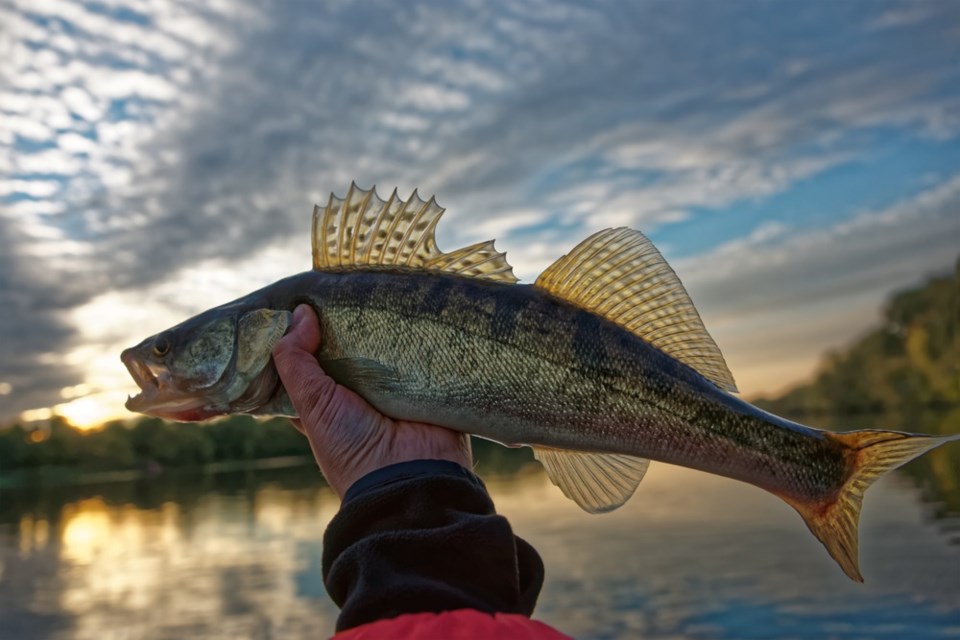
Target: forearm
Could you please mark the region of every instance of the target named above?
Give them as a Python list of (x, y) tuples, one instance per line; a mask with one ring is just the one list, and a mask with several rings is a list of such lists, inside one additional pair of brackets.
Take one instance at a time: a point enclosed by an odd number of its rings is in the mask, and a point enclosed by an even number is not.
[(342, 610), (337, 626), (339, 630), (407, 613), (473, 609), (485, 612), (532, 614), (543, 580), (543, 563), (533, 547), (514, 535), (507, 520), (495, 513), (493, 504), (481, 482), (474, 475), (453, 462), (417, 461), (394, 465), (365, 476), (347, 491), (340, 511), (331, 522), (324, 537), (323, 572), (328, 592)]

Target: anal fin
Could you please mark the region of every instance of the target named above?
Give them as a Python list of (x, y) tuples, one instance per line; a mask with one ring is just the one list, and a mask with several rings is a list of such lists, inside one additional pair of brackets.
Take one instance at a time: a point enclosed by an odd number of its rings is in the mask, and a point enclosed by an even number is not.
[(621, 506), (632, 496), (649, 466), (649, 460), (621, 454), (594, 453), (533, 446), (534, 456), (544, 467), (551, 481), (568, 497), (589, 513), (601, 513), (611, 511)]

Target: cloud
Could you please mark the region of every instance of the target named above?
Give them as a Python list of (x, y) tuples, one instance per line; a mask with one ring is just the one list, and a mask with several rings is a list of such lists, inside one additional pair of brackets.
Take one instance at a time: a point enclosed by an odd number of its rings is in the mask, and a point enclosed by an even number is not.
[[(270, 254), (271, 247), (305, 245), (310, 205), (352, 181), (436, 194), (451, 211), (439, 231), (441, 247), (456, 246), (497, 235), (526, 279), (600, 225), (629, 224), (651, 231), (741, 202), (765, 198), (867, 157), (891, 130), (907, 138), (953, 139), (960, 130), (960, 77), (949, 59), (960, 16), (950, 3), (928, 3), (923, 15), (898, 17), (896, 4), (880, 10), (872, 2), (806, 5), (788, 13), (762, 3), (673, 3), (608, 5), (420, 2), (414, 5), (293, 2), (269, 13), (253, 2), (19, 0), (0, 5), (0, 76), (9, 80), (0, 91), (0, 213), (16, 267), (43, 260), (37, 293), (59, 302), (49, 310), (50, 343), (70, 352), (92, 342), (113, 349), (74, 323), (75, 313), (114, 291), (130, 300), (197, 276), (197, 265), (215, 265), (226, 274)], [(16, 306), (8, 330), (41, 331), (25, 308)], [(36, 344), (12, 344), (19, 362), (40, 361)], [(38, 372), (37, 389), (48, 387)]]
[(0, 284), (0, 335), (5, 336), (0, 342), (0, 385), (4, 391), (0, 396), (0, 415), (8, 418), (24, 410), (46, 405), (56, 398), (61, 388), (77, 381), (83, 374), (82, 369), (62, 362), (60, 356), (73, 337), (72, 329), (65, 320), (64, 311), (77, 302), (60, 289), (56, 274), (44, 272), (42, 268), (21, 256), (16, 247), (26, 245), (27, 239), (4, 217), (0, 216)]
[(787, 382), (811, 373), (825, 350), (842, 346), (879, 319), (878, 311), (891, 291), (918, 284), (924, 277), (950, 270), (960, 255), (956, 239), (960, 236), (960, 173), (948, 180), (917, 195), (879, 211), (865, 211), (854, 219), (813, 231), (799, 232), (768, 224), (759, 227), (750, 235), (723, 245), (706, 254), (679, 261), (675, 265), (710, 330), (725, 353), (735, 375), (738, 365), (751, 374), (747, 380), (737, 380), (746, 393), (778, 391)]

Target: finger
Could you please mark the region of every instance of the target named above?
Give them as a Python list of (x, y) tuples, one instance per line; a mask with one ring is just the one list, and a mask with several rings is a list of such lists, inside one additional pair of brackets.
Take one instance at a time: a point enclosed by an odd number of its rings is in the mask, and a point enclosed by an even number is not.
[(321, 338), (319, 327), (319, 321), (315, 312), (311, 306), (304, 304), (295, 307), (290, 328), (278, 344), (295, 345), (300, 348), (314, 354), (320, 346)]
[(272, 353), (280, 376), (284, 381), (298, 374), (304, 373), (308, 374), (319, 368), (314, 354), (319, 346), (320, 340), (318, 321), (312, 309), (306, 305), (300, 305), (295, 309), (290, 328), (273, 349)]

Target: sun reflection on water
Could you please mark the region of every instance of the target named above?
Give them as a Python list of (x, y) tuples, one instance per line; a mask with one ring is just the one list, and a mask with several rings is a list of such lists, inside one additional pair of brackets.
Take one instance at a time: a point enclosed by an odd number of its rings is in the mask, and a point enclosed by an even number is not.
[[(69, 638), (102, 638), (108, 629), (119, 635), (109, 637), (249, 637), (296, 628), (306, 636), (306, 625), (321, 636), (332, 629), (335, 611), (320, 587), (321, 603), (298, 596), (297, 580), (290, 579), (307, 566), (319, 576), (319, 567), (311, 567), (312, 548), (318, 549), (323, 522), (335, 513), (337, 504), (316, 481), (310, 491), (289, 491), (266, 485), (245, 493), (215, 493), (180, 502), (166, 500), (154, 508), (141, 508), (129, 503), (114, 504), (100, 495), (68, 502), (60, 510), (58, 536), (52, 552), (58, 565), (59, 587), (57, 608), (72, 620)], [(48, 523), (25, 514), (20, 520), (17, 535), (20, 553), (38, 562), (46, 547)]]
[[(90, 564), (110, 540), (114, 540), (119, 533), (111, 524), (106, 508), (101, 499), (90, 499), (67, 507), (64, 511), (64, 523), (61, 537), (63, 558), (79, 564)], [(111, 546), (114, 551), (118, 547)]]
[[(591, 517), (563, 498), (537, 467), (524, 467), (505, 477), (490, 473), (485, 478), (500, 512), (506, 514), (516, 532), (536, 546), (546, 562), (547, 576), (537, 616), (578, 637), (702, 638), (863, 636), (901, 637), (960, 628), (960, 548), (927, 522), (930, 512), (907, 476), (900, 475), (880, 483), (866, 499), (862, 539), (866, 585), (852, 585), (835, 567), (792, 510), (768, 494), (747, 485), (665, 465), (654, 465), (635, 497), (621, 511)], [(51, 489), (19, 504), (9, 491), (0, 512), (0, 616), (27, 631), (17, 636), (71, 639), (116, 638), (324, 637), (332, 631), (337, 611), (323, 589), (320, 567), (323, 529), (338, 509), (338, 500), (310, 468), (196, 477), (168, 477), (133, 483)], [(756, 635), (755, 628), (767, 628), (770, 636)]]
[(46, 548), (49, 541), (49, 522), (42, 518), (36, 518), (31, 515), (24, 515), (19, 522), (19, 547), (21, 554), (29, 554), (34, 551), (41, 551)]

